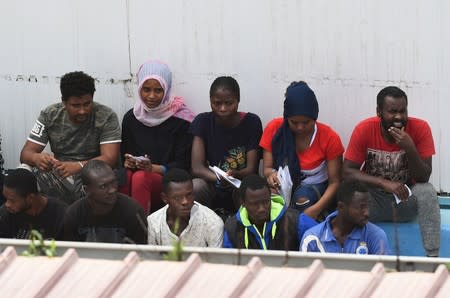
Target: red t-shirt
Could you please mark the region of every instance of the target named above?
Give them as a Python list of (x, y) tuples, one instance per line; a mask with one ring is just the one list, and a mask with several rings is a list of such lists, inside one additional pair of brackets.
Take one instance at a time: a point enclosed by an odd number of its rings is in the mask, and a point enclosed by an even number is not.
[[(389, 143), (384, 140), (381, 130), (381, 119), (378, 117), (371, 117), (360, 122), (355, 128), (353, 132), (344, 158), (360, 165), (364, 164), (364, 171), (373, 176), (380, 176), (386, 179), (406, 183), (409, 179), (408, 163), (405, 151), (398, 145), (394, 143)], [(431, 129), (426, 121), (408, 116), (408, 122), (405, 130), (411, 137), (421, 158), (424, 159), (428, 158), (435, 154), (435, 149)]]
[[(316, 121), (317, 131), (310, 147), (302, 152), (297, 152), (297, 155), (300, 162), (300, 169), (307, 179), (304, 183), (319, 183), (325, 181), (322, 177), (327, 177), (326, 172), (326, 161), (332, 160), (342, 155), (344, 150), (340, 137), (331, 127)], [(276, 118), (269, 122), (264, 130), (262, 137), (259, 144), (262, 148), (272, 153), (272, 140), (274, 136), (283, 123), (283, 118)]]

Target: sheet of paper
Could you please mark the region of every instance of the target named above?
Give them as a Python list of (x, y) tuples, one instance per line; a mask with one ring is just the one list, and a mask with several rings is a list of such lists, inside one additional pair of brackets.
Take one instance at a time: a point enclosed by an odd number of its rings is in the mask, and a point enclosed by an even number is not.
[[(394, 193), (394, 197), (397, 205), (398, 204), (401, 202), (401, 201), (399, 197), (395, 194)], [(408, 194), (408, 198), (411, 197), (412, 193), (411, 189), (405, 184), (406, 189), (407, 188), (409, 196)]]
[(241, 182), (239, 179), (235, 178), (232, 176), (226, 175), (228, 174), (219, 168), (220, 167), (214, 166), (209, 166), (210, 170), (212, 170), (216, 175), (219, 179), (224, 179), (234, 186), (234, 187), (239, 188), (241, 183)]
[(283, 167), (280, 166), (277, 173), (277, 177), (280, 182), (280, 194), (284, 199), (286, 206), (289, 206), (291, 198), (293, 184), (291, 178), (288, 166), (287, 165)]

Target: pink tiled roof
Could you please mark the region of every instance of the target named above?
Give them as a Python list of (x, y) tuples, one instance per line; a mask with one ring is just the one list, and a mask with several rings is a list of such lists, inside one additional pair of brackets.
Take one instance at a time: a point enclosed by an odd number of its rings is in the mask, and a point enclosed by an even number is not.
[(74, 249), (70, 249), (61, 257), (52, 258), (42, 257), (18, 257), (13, 247), (8, 247), (0, 256), (0, 292), (2, 297), (176, 297), (325, 297), (448, 297), (450, 292), (450, 280), (447, 269), (444, 265), (440, 265), (434, 273), (418, 272), (386, 272), (382, 264), (378, 263), (368, 272), (345, 270), (327, 269), (320, 260), (315, 260), (311, 266), (302, 268), (264, 266), (258, 257), (253, 257), (247, 265), (232, 265), (204, 263), (197, 254), (192, 254), (186, 262), (155, 261), (139, 260), (137, 253), (131, 252), (124, 260), (80, 259)]

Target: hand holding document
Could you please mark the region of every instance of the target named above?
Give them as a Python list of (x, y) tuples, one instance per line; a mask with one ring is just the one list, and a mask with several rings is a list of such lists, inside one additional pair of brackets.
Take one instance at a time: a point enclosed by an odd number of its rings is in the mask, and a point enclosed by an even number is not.
[(218, 167), (216, 166), (209, 166), (209, 169), (213, 171), (216, 175), (219, 180), (224, 179), (236, 188), (238, 188), (240, 187), (241, 181), (240, 180), (229, 175)]
[(280, 189), (279, 187), (280, 194), (284, 199), (286, 206), (289, 206), (291, 198), (293, 184), (291, 178), (288, 166), (286, 165), (283, 167), (280, 166), (277, 173), (277, 177), (280, 182)]
[[(398, 204), (401, 202), (402, 202), (400, 198), (394, 193), (395, 194), (393, 194), (397, 205)], [(411, 197), (412, 193), (411, 189), (405, 184), (404, 186), (407, 188), (408, 192), (408, 198)]]

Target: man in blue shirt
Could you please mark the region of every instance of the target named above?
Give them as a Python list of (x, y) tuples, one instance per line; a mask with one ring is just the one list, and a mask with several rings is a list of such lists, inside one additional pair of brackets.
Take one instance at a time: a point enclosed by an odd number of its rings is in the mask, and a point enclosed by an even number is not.
[(369, 214), (368, 207), (369, 194), (366, 186), (356, 181), (350, 182), (342, 182), (337, 192), (338, 210), (328, 216), (324, 222), (306, 231), (302, 239), (300, 249), (301, 251), (316, 252), (341, 253), (364, 254), (390, 254), (390, 250), (385, 232), (380, 228), (368, 221)]

